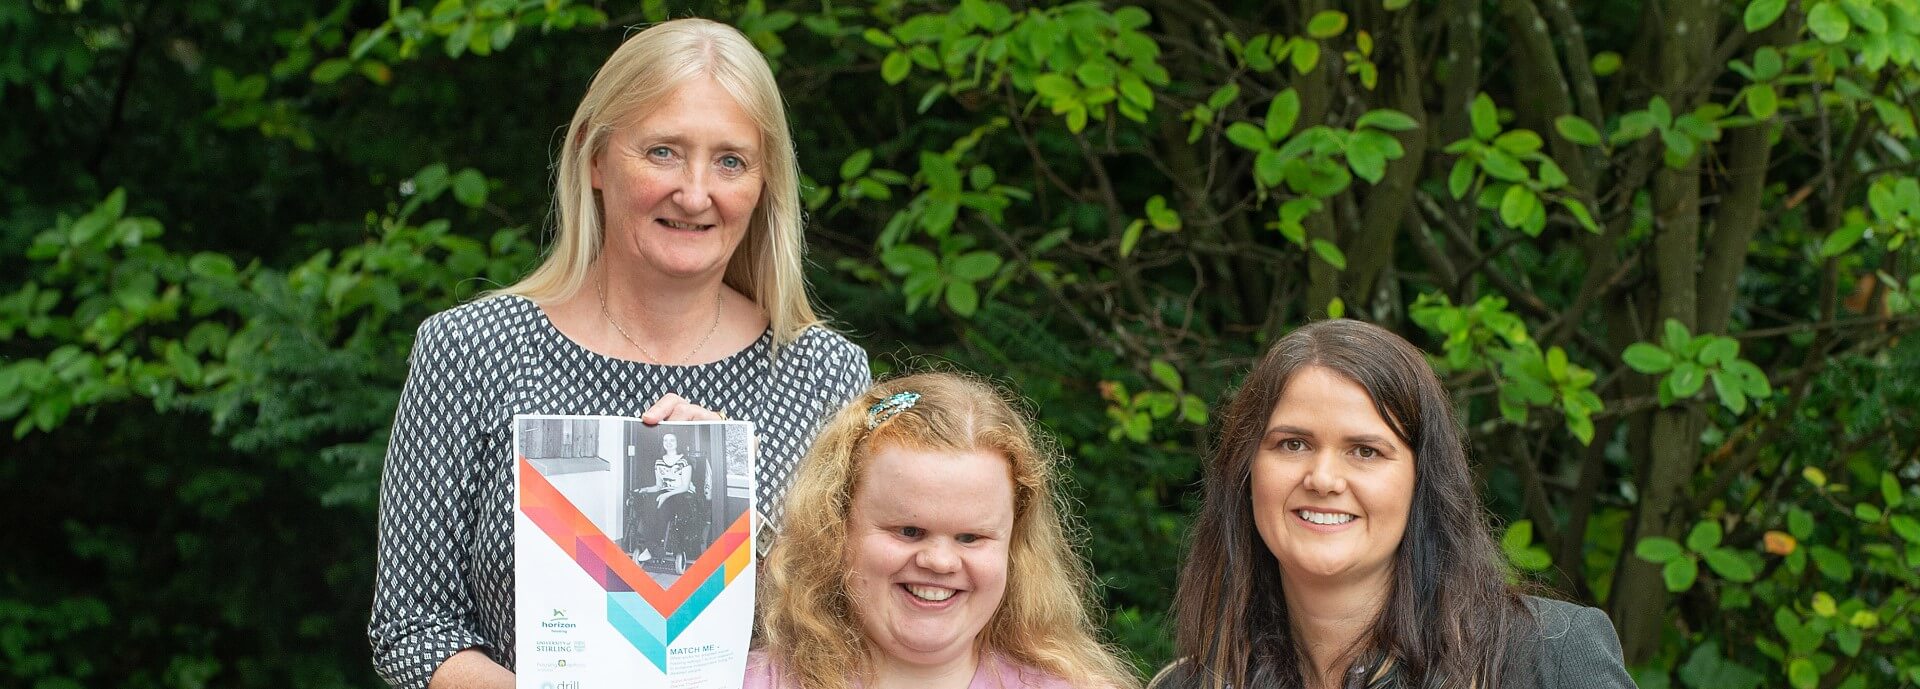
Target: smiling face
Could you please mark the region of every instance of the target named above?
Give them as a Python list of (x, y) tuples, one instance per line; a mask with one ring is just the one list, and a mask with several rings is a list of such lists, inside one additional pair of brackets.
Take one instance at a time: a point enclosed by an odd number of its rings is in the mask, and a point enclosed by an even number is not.
[(723, 88), (708, 77), (685, 83), (642, 117), (618, 125), (592, 163), (591, 186), (600, 192), (604, 214), (604, 252), (624, 269), (631, 267), (678, 279), (720, 275), (747, 232), (762, 191), (761, 135), (755, 123)]
[(1308, 366), (1294, 373), (1271, 414), (1251, 466), (1251, 496), (1256, 528), (1287, 579), (1304, 581), (1318, 578), (1375, 579), (1385, 585), (1393, 557), (1406, 529), (1415, 485), (1415, 459), (1411, 450), (1395, 435), (1361, 386), (1322, 367)]
[(1014, 488), (1007, 459), (986, 450), (957, 453), (911, 450), (885, 445), (873, 455), (850, 505), (847, 548), (848, 586), (854, 612), (874, 650), (898, 662), (913, 665), (940, 665), (971, 652), (976, 638), (1000, 606), (1007, 584), (1009, 542), (1014, 526)]
[(665, 434), (662, 438), (662, 444), (665, 455), (673, 455), (677, 453), (677, 438), (672, 434)]

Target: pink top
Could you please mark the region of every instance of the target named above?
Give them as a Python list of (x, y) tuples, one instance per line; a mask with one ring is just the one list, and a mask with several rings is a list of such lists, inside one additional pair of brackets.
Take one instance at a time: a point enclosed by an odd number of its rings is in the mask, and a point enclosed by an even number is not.
[[(989, 653), (982, 659), (967, 689), (1071, 689), (1072, 685), (1065, 680), (1047, 673)], [(781, 680), (779, 670), (763, 650), (754, 650), (749, 655), (747, 675), (742, 689), (791, 689), (795, 684)]]

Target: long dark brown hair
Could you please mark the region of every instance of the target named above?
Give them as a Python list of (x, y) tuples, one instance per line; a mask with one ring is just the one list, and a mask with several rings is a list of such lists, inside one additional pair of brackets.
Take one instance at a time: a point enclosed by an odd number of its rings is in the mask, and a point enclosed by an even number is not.
[[(1406, 529), (1393, 558), (1390, 590), (1376, 619), (1344, 657), (1350, 662), (1365, 657), (1392, 664), (1391, 684), (1403, 687), (1466, 687), (1500, 689), (1509, 643), (1531, 619), (1517, 590), (1510, 586), (1473, 483), (1463, 437), (1447, 393), (1418, 349), (1386, 329), (1357, 321), (1338, 319), (1307, 324), (1277, 341), (1254, 367), (1226, 407), (1212, 455), (1205, 467), (1203, 504), (1195, 523), (1174, 606), (1178, 648), (1188, 665), (1180, 683), (1192, 687), (1301, 687), (1315, 674), (1290, 622), (1278, 563), (1256, 532), (1250, 490), (1250, 467), (1271, 415), (1291, 377), (1306, 367), (1320, 367), (1366, 390), (1380, 416), (1414, 453), (1416, 478)], [(1365, 675), (1378, 676), (1378, 664)]]

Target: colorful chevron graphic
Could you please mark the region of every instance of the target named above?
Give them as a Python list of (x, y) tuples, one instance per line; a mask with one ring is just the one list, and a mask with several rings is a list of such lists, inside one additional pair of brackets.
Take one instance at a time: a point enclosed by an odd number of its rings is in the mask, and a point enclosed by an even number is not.
[(663, 672), (666, 668), (666, 649), (751, 562), (751, 510), (746, 511), (698, 558), (670, 588), (662, 589), (523, 456), (518, 458), (521, 481), (520, 510), (607, 592), (608, 616), (614, 627)]

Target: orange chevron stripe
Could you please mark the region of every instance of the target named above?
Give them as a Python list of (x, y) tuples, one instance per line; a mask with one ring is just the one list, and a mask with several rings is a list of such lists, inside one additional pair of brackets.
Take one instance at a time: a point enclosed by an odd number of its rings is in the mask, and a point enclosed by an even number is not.
[(670, 589), (662, 589), (585, 515), (562, 494), (523, 456), (518, 456), (521, 479), (521, 509), (566, 553), (585, 569), (574, 543), (590, 550), (605, 564), (609, 571), (637, 593), (664, 617), (669, 617), (716, 571), (749, 546), (752, 510), (746, 510), (682, 575)]

